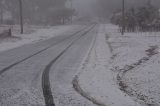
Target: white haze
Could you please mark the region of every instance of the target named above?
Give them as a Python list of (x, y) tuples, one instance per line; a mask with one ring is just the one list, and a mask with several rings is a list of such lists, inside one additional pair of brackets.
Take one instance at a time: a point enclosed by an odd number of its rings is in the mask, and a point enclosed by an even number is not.
[[(89, 15), (94, 13), (98, 14), (99, 10), (98, 12), (98, 9), (103, 8), (100, 10), (104, 13), (110, 14), (111, 13), (114, 11), (118, 10), (116, 9), (121, 9), (122, 4), (122, 0), (73, 0), (73, 6), (77, 11), (80, 14), (85, 14)], [(125, 8), (136, 7), (142, 6), (146, 4), (148, 4), (146, 3), (150, 0), (125, 0)], [(158, 8), (160, 8), (160, 0), (151, 0), (151, 3), (157, 7)], [(104, 8), (103, 7), (106, 7)]]

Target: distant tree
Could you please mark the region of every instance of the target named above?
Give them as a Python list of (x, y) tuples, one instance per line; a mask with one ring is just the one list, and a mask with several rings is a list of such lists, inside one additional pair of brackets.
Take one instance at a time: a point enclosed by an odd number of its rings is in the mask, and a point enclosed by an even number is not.
[(112, 24), (119, 25), (121, 22), (122, 17), (122, 13), (120, 12), (116, 12), (111, 16), (111, 20), (110, 18)]
[(152, 23), (152, 22), (156, 17), (157, 19), (158, 13), (158, 8), (157, 10), (154, 6), (150, 5), (147, 5), (147, 6), (139, 8), (137, 13), (136, 16), (139, 24), (144, 23)]
[(159, 14), (158, 9), (152, 5), (151, 4), (147, 4), (147, 5), (140, 7), (137, 9), (131, 8), (127, 10), (126, 10), (125, 14), (126, 18), (130, 20), (131, 19), (132, 21), (133, 16), (135, 18), (138, 23), (153, 23), (151, 22), (159, 16)]
[(65, 24), (66, 21), (70, 21), (72, 15), (73, 16), (75, 14), (75, 10), (73, 9), (67, 8), (63, 7), (65, 8), (58, 8), (54, 9), (51, 11), (49, 12), (52, 14), (49, 14), (50, 19), (49, 19), (51, 23), (52, 21), (52, 24)]
[[(72, 14), (71, 13), (72, 11), (65, 7), (65, 4), (67, 0), (22, 0), (23, 4), (23, 9), (24, 21), (25, 23), (34, 24), (52, 24), (53, 26), (54, 22), (56, 24), (61, 23), (62, 18), (59, 16), (62, 16), (64, 13), (64, 16), (67, 17)], [(19, 4), (18, 0), (4, 0), (5, 2), (5, 9), (11, 13), (12, 14), (12, 18), (15, 23), (19, 23)], [(0, 0), (1, 1), (3, 0)]]

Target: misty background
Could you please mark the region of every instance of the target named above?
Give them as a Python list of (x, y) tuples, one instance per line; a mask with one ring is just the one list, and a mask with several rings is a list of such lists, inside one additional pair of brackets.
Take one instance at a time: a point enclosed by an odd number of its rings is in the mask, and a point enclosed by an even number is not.
[[(72, 17), (74, 17), (74, 19), (81, 17), (86, 17), (102, 19), (102, 20), (107, 21), (112, 14), (112, 13), (116, 11), (121, 10), (122, 2), (122, 0), (22, 0), (23, 7), (23, 11), (24, 23), (29, 24), (48, 24), (52, 25), (69, 23), (70, 22)], [(16, 24), (20, 23), (19, 22), (19, 0), (0, 0), (0, 19), (1, 23)], [(138, 7), (145, 5), (149, 0), (125, 0), (125, 8), (127, 9), (133, 7), (133, 8)], [(160, 8), (160, 0), (150, 0), (152, 4), (157, 8)]]

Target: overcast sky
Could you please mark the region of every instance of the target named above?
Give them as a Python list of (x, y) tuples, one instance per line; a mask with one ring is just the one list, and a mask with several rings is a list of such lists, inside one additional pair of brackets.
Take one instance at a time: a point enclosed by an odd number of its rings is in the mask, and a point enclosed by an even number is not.
[(79, 13), (80, 14), (92, 14), (92, 8), (94, 7), (92, 7), (96, 0), (73, 0), (73, 6)]

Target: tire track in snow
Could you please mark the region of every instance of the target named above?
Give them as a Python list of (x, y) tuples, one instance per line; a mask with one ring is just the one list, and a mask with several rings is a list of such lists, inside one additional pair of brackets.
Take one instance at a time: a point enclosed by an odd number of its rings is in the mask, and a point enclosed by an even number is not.
[(66, 40), (79, 33), (85, 29), (87, 28), (84, 28), (78, 31), (66, 38), (61, 40), (60, 42), (55, 42), (57, 43), (52, 44), (45, 48), (39, 51), (38, 51), (35, 53), (21, 60), (10, 65), (6, 67), (1, 70), (0, 71), (0, 75), (7, 71), (13, 67), (31, 58), (47, 50), (55, 45), (56, 45)]
[(46, 106), (55, 106), (54, 99), (52, 93), (51, 87), (50, 84), (49, 73), (52, 66), (68, 49), (78, 40), (82, 37), (84, 36), (92, 30), (95, 26), (96, 25), (92, 25), (90, 29), (90, 26), (89, 29), (79, 36), (78, 37), (78, 38), (74, 40), (68, 45), (67, 46), (60, 54), (47, 65), (43, 72), (42, 77), (42, 83), (43, 95), (45, 99), (45, 102)]

